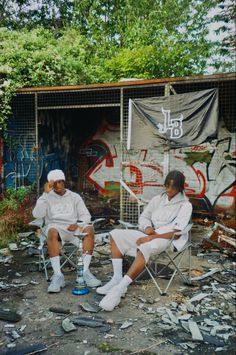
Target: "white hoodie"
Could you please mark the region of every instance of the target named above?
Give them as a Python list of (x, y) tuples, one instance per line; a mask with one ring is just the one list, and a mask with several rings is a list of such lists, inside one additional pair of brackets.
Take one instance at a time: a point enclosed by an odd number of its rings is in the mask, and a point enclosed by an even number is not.
[(51, 224), (55, 224), (68, 225), (77, 223), (79, 221), (84, 222), (84, 224), (89, 224), (91, 220), (91, 215), (86, 207), (84, 202), (80, 195), (71, 191), (67, 189), (66, 190), (65, 194), (61, 196), (57, 194), (52, 190), (48, 193), (43, 193), (37, 201), (32, 213), (35, 218), (45, 218), (45, 225)]
[[(192, 206), (188, 199), (184, 193), (179, 193), (169, 200), (165, 192), (160, 195), (156, 196), (149, 202), (147, 206), (144, 210), (139, 219), (139, 226), (140, 230), (144, 231), (148, 227), (153, 227), (157, 233), (165, 233), (176, 230), (180, 230), (181, 231), (185, 229), (189, 223), (192, 213)], [(173, 241), (174, 245), (179, 251), (188, 239), (188, 233), (180, 235), (182, 236), (178, 239)]]

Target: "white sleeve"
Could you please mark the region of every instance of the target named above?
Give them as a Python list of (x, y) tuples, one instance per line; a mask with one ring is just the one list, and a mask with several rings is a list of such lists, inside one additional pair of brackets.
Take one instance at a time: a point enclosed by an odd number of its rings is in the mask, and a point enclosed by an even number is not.
[(152, 219), (151, 221), (153, 211), (157, 208), (159, 199), (159, 195), (158, 197), (156, 196), (149, 202), (142, 213), (139, 218), (139, 229), (144, 232), (147, 227), (152, 227)]
[(42, 196), (40, 196), (36, 203), (36, 204), (32, 212), (34, 218), (44, 218), (46, 216), (47, 210), (47, 194), (45, 193), (43, 193)]
[(183, 230), (186, 228), (190, 221), (192, 213), (192, 204), (189, 202), (185, 202), (181, 207), (177, 216), (175, 220), (174, 228), (177, 230)]
[(85, 204), (82, 198), (77, 193), (76, 200), (76, 208), (77, 212), (78, 220), (82, 222), (86, 225), (88, 225), (91, 221), (91, 217), (90, 213), (85, 205)]

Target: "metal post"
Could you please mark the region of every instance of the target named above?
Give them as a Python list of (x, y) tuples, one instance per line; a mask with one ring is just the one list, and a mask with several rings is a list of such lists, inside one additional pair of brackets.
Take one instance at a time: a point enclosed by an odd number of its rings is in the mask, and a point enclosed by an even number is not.
[[(123, 143), (124, 135), (123, 128), (124, 130), (124, 125), (123, 118), (124, 120), (123, 113), (123, 88), (121, 88), (120, 91), (120, 157), (121, 161), (120, 168), (120, 181), (123, 181), (123, 173), (122, 164), (124, 156), (123, 155)], [(123, 210), (123, 195), (122, 186), (120, 183), (120, 219), (123, 220), (124, 211)]]
[[(169, 147), (165, 146), (164, 149), (164, 153), (163, 170), (163, 174), (164, 180), (165, 178), (169, 172), (170, 161), (169, 163), (170, 152)], [(170, 83), (167, 83), (165, 86), (164, 96), (170, 96), (171, 87)]]
[(35, 145), (36, 163), (36, 182), (37, 186), (36, 187), (37, 197), (39, 197), (40, 191), (40, 175), (39, 158), (39, 147), (38, 130), (38, 96), (36, 92), (35, 95)]

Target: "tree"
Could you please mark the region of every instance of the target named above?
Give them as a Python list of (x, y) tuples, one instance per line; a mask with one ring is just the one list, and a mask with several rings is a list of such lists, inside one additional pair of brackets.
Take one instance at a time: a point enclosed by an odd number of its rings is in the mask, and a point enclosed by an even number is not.
[(236, 2), (229, 0), (225, 1), (219, 1), (218, 7), (219, 11), (214, 15), (213, 20), (218, 26), (215, 31), (216, 35), (220, 36), (223, 38), (220, 42), (216, 42), (215, 45), (218, 49), (217, 54), (219, 58), (220, 55), (220, 61), (218, 57), (213, 61), (212, 65), (216, 71), (221, 71), (225, 72), (230, 71), (235, 71), (236, 51), (236, 43), (235, 30), (236, 22), (235, 24), (236, 18)]
[[(32, 0), (0, 0), (0, 8), (2, 12), (0, 18), (0, 84), (0, 103), (2, 107), (0, 111), (0, 131), (4, 131), (9, 114), (11, 97), (17, 87), (62, 85), (118, 81), (124, 77), (132, 77), (149, 79), (154, 78), (203, 74), (206, 73), (213, 57), (215, 70), (234, 71), (233, 61), (224, 66), (225, 59), (229, 54), (229, 50), (232, 37), (228, 36), (229, 42), (212, 42), (208, 37), (210, 23), (215, 20), (223, 19), (225, 23), (235, 16), (235, 6), (225, 11), (221, 18), (208, 15), (211, 10), (223, 3), (218, 0), (101, 0), (43, 0), (39, 2)], [(226, 28), (222, 27), (221, 31), (227, 32)]]
[(85, 37), (81, 36), (76, 29), (70, 28), (59, 31), (53, 31), (41, 28), (37, 28), (32, 30), (11, 31), (1, 27), (0, 32), (0, 79), (0, 102), (1, 106), (0, 115), (0, 130), (1, 136), (6, 129), (6, 122), (10, 112), (10, 108), (11, 98), (17, 88), (21, 87), (34, 86), (67, 85), (66, 84), (88, 83), (91, 82), (87, 68), (86, 60), (89, 53), (89, 44)]

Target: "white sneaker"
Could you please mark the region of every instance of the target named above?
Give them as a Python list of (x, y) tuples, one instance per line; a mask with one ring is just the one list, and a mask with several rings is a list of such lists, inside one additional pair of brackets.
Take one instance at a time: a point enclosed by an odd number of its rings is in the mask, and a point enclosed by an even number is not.
[(60, 292), (61, 288), (65, 287), (65, 285), (64, 276), (61, 274), (53, 274), (52, 279), (51, 277), (51, 282), (48, 288), (48, 293), (56, 293)]
[(120, 282), (120, 280), (115, 280), (117, 279), (112, 278), (109, 282), (104, 285), (105, 286), (99, 287), (97, 288), (96, 291), (98, 294), (106, 295), (110, 290)]
[(83, 273), (83, 275), (84, 281), (88, 287), (92, 287), (91, 288), (100, 286), (101, 285), (101, 281), (96, 278), (89, 270), (88, 270)]
[(100, 302), (99, 305), (103, 310), (107, 311), (111, 311), (120, 303), (122, 295), (123, 296), (127, 291), (127, 287), (125, 290), (120, 288), (119, 285), (115, 285)]

